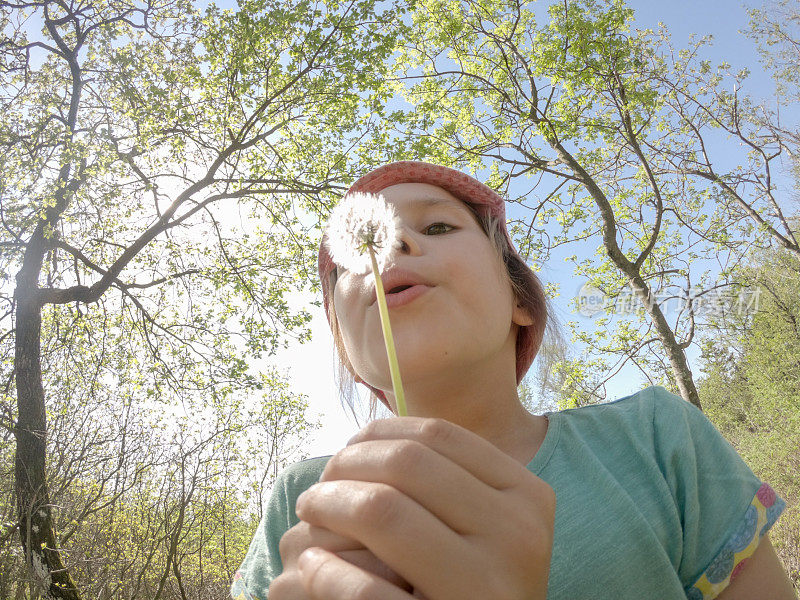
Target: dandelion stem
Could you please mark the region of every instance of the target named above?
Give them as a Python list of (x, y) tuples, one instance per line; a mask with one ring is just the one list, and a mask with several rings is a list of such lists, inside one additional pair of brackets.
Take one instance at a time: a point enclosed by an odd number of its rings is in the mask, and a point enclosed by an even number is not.
[(397, 411), (398, 416), (408, 416), (401, 379), (391, 329), (385, 295), (374, 251), (371, 245), (368, 245), (371, 259), (376, 288), (376, 295), (379, 307), (379, 312), (390, 370), (393, 389), (396, 401)]

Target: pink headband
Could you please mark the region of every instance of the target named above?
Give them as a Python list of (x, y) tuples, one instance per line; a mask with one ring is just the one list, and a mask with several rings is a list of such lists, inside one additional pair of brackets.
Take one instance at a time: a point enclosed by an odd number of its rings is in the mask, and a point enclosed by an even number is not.
[[(502, 227), (508, 247), (512, 253), (518, 255), (506, 227), (504, 200), (497, 192), (470, 176), (457, 170), (424, 162), (410, 161), (400, 161), (381, 166), (363, 176), (350, 186), (345, 195), (355, 192), (376, 193), (390, 186), (403, 183), (425, 183), (434, 185), (447, 191), (457, 198), (471, 205), (480, 213), (497, 217)], [(533, 361), (539, 342), (534, 339), (533, 326), (520, 327), (517, 342), (517, 363), (516, 367), (517, 383), (519, 383)], [(324, 244), (320, 243), (318, 260), (319, 277), (322, 284), (325, 313), (329, 315), (328, 310), (329, 298), (326, 283), (335, 266)], [(391, 409), (382, 391), (364, 383), (372, 391)]]

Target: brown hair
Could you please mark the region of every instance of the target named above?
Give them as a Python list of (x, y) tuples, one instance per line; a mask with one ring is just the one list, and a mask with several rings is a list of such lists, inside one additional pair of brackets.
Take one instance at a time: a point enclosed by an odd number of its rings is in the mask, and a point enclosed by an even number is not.
[[(480, 213), (473, 204), (465, 202), (491, 243), (503, 260), (516, 301), (535, 319), (532, 325), (520, 327), (517, 336), (517, 353), (522, 348), (529, 348), (530, 360), (537, 354), (541, 346), (546, 329), (557, 330), (558, 328), (550, 302), (538, 277), (509, 245), (503, 228), (504, 224), (495, 216)], [(356, 374), (347, 356), (337, 318), (333, 299), (337, 276), (335, 267), (323, 283), (327, 286), (328, 304), (328, 318), (338, 359), (338, 366), (336, 376), (341, 401), (346, 404), (358, 422), (354, 407)], [(374, 393), (370, 392), (368, 420), (375, 419), (378, 405), (384, 402)], [(522, 374), (518, 373), (516, 379), (521, 380)]]

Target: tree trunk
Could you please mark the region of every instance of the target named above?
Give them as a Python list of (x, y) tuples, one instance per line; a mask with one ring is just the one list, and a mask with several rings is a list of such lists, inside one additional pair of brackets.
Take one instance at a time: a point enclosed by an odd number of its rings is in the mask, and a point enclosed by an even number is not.
[(46, 477), (46, 449), (47, 427), (40, 358), (41, 306), (38, 296), (38, 279), (46, 247), (44, 227), (40, 225), (35, 231), (26, 249), (22, 268), (17, 276), (15, 358), (18, 419), (16, 430), (15, 484), (20, 535), (25, 559), (31, 573), (50, 599), (80, 600), (81, 596), (61, 557), (53, 522)]
[[(683, 347), (677, 340), (659, 305), (655, 302), (650, 288), (645, 281), (640, 271), (640, 266), (655, 243), (655, 231), (651, 238), (651, 242), (635, 262), (631, 262), (621, 250), (616, 240), (617, 225), (614, 211), (604, 193), (592, 177), (561, 144), (554, 134), (545, 137), (564, 163), (568, 165), (577, 178), (591, 195), (600, 211), (603, 222), (603, 242), (609, 257), (618, 269), (625, 274), (632, 286), (635, 294), (641, 299), (656, 328), (657, 333), (668, 356), (682, 398), (702, 409), (699, 397)], [(659, 204), (659, 213), (657, 230), (660, 224), (663, 208)], [(638, 155), (643, 158), (640, 150)]]
[(630, 276), (634, 291), (643, 303), (655, 326), (657, 333), (668, 356), (679, 391), (683, 399), (693, 404), (702, 410), (698, 392), (684, 351), (680, 344), (675, 337), (675, 333), (669, 325), (663, 312), (652, 297), (650, 289), (638, 272)]

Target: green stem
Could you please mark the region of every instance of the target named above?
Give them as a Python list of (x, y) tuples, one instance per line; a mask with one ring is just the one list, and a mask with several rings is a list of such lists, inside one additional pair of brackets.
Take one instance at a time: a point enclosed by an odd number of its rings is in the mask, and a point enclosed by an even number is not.
[(372, 247), (368, 246), (372, 263), (372, 267), (376, 286), (376, 295), (379, 307), (379, 312), (387, 354), (393, 389), (396, 401), (397, 413), (398, 416), (407, 416), (407, 409), (394, 345), (384, 291), (374, 251)]

